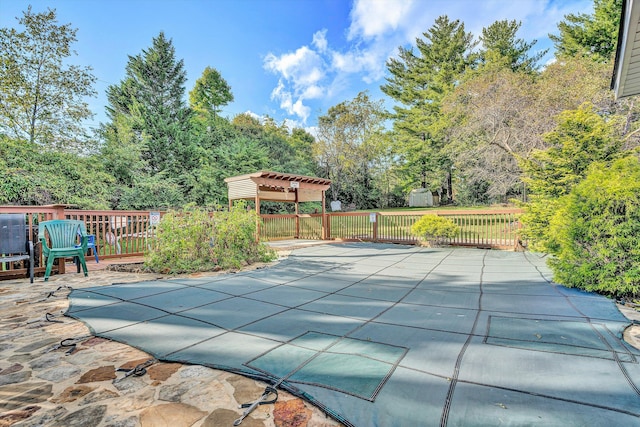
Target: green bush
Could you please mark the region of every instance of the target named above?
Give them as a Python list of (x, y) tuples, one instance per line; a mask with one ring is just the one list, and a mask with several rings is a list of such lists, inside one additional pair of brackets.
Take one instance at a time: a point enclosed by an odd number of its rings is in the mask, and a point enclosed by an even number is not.
[(266, 262), (274, 260), (277, 256), (274, 250), (262, 243), (256, 241), (257, 227), (259, 216), (253, 211), (247, 211), (245, 203), (235, 203), (230, 211), (216, 213), (213, 218), (215, 231), (212, 241), (214, 254), (221, 268), (239, 268), (247, 263), (252, 263), (257, 261)]
[(255, 241), (257, 218), (255, 212), (248, 212), (243, 204), (239, 204), (229, 212), (218, 212), (212, 213), (200, 208), (190, 207), (183, 211), (172, 211), (163, 216), (157, 230), (157, 238), (155, 243), (145, 256), (145, 266), (151, 270), (163, 273), (187, 273), (199, 271), (208, 271), (220, 268), (224, 269), (237, 268), (259, 261), (267, 262), (275, 259), (275, 252), (262, 243)]
[(590, 291), (595, 291), (617, 297), (638, 295), (640, 291), (640, 161), (635, 157), (630, 156), (616, 161), (608, 167), (605, 163), (594, 163), (584, 181), (575, 186), (569, 195), (565, 196), (558, 211), (553, 217), (550, 224), (551, 248), (554, 256), (549, 263), (554, 273), (554, 280), (567, 286), (580, 288)]
[(183, 189), (175, 182), (164, 173), (160, 173), (153, 176), (147, 177), (139, 177), (131, 187), (124, 187), (120, 200), (118, 202), (117, 209), (132, 210), (163, 209), (167, 209), (176, 208), (184, 205)]
[(520, 218), (525, 226), (520, 234), (528, 241), (530, 249), (543, 252), (552, 252), (551, 243), (553, 233), (550, 233), (550, 223), (551, 219), (562, 203), (562, 198), (571, 192), (572, 188), (584, 179), (591, 164), (595, 162), (610, 162), (620, 157), (622, 142), (617, 133), (614, 121), (602, 116), (591, 104), (586, 103), (575, 110), (566, 110), (558, 115), (556, 128), (543, 136), (547, 148), (543, 150), (533, 150), (528, 157), (518, 159), (524, 174), (523, 179), (528, 184), (530, 193), (529, 202), (524, 204), (525, 214)]
[(520, 237), (528, 242), (528, 249), (532, 251), (547, 253), (552, 252), (552, 234), (549, 223), (562, 204), (562, 197), (553, 197), (539, 194), (529, 195), (529, 202), (519, 206), (524, 206), (524, 213), (519, 217), (525, 227), (520, 230)]
[(451, 239), (457, 236), (461, 229), (452, 221), (446, 218), (431, 214), (429, 214), (422, 217), (412, 225), (411, 232), (422, 240), (426, 242), (431, 246), (437, 246), (445, 243), (446, 239)]

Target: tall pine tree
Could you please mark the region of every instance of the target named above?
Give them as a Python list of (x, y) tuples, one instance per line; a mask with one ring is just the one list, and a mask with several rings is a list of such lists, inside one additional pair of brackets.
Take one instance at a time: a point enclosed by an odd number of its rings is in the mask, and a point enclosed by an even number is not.
[(558, 23), (559, 35), (549, 34), (550, 38), (554, 43), (558, 56), (565, 56), (572, 57), (578, 55), (587, 56), (598, 62), (605, 62), (610, 61), (615, 53), (623, 0), (594, 0), (594, 14), (579, 13), (566, 15), (565, 20)]
[(445, 197), (450, 199), (452, 195), (450, 170), (451, 162), (442, 149), (445, 142), (438, 129), (441, 102), (445, 95), (452, 91), (466, 69), (474, 63), (474, 57), (471, 52), (475, 45), (472, 34), (465, 31), (464, 24), (457, 20), (451, 22), (447, 16), (439, 16), (429, 30), (423, 34), (424, 38), (416, 38), (416, 50), (400, 47), (398, 57), (390, 59), (386, 64), (391, 75), (380, 89), (398, 103), (394, 108), (394, 129), (399, 146), (398, 150), (403, 156), (408, 185), (414, 185), (421, 181), (422, 186), (444, 185), (447, 190)]
[(176, 61), (175, 50), (171, 41), (162, 32), (154, 39), (150, 48), (135, 56), (130, 56), (126, 69), (126, 77), (118, 85), (110, 86), (107, 91), (108, 104), (107, 113), (112, 122), (106, 126), (113, 126), (118, 116), (123, 115), (131, 119), (132, 126), (142, 146), (141, 155), (147, 166), (147, 172), (151, 174), (162, 172), (168, 173), (172, 177), (176, 178), (195, 160), (192, 155), (190, 128), (190, 112), (184, 100), (186, 76), (182, 60)]
[(537, 62), (547, 53), (548, 49), (537, 52), (530, 56), (530, 51), (537, 42), (536, 40), (528, 43), (520, 38), (516, 38), (516, 34), (522, 23), (514, 21), (501, 20), (495, 22), (489, 26), (482, 29), (482, 33), (480, 37), (482, 48), (480, 51), (480, 58), (481, 62), (486, 63), (492, 60), (501, 60), (506, 62), (513, 71), (534, 72), (538, 67)]

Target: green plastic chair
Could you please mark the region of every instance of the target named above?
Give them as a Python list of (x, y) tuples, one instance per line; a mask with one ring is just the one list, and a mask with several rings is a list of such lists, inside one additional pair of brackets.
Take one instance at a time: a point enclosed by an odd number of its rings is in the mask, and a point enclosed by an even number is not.
[[(46, 259), (46, 268), (44, 280), (48, 281), (55, 258), (77, 257), (82, 267), (85, 276), (88, 276), (88, 272), (85, 259), (85, 254), (87, 250), (87, 244), (88, 240), (85, 225), (83, 221), (75, 220), (53, 220), (49, 221), (44, 221), (39, 223), (39, 232), (38, 236), (42, 246), (43, 254)], [(78, 244), (78, 236), (81, 242)]]

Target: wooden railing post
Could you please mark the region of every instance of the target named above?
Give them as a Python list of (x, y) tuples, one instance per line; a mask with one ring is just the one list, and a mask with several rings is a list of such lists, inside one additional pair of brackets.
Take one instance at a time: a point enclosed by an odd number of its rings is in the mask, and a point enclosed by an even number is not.
[(322, 240), (328, 240), (330, 237), (330, 230), (328, 233), (329, 222), (327, 218), (326, 208), (325, 203), (325, 192), (323, 189), (321, 199), (322, 197), (321, 205), (322, 203)]
[(66, 219), (65, 210), (65, 205), (60, 204), (56, 204), (51, 206), (54, 210), (52, 219)]
[[(60, 204), (56, 204), (51, 206), (54, 208), (53, 217), (54, 220), (59, 219), (66, 219), (65, 212), (65, 205)], [(58, 261), (58, 273), (61, 274), (65, 274), (65, 259), (63, 258), (59, 258)]]
[(377, 211), (376, 213), (371, 213), (370, 216), (370, 221), (372, 222), (373, 228), (373, 234), (372, 238), (375, 243), (378, 239), (378, 221), (379, 219)]

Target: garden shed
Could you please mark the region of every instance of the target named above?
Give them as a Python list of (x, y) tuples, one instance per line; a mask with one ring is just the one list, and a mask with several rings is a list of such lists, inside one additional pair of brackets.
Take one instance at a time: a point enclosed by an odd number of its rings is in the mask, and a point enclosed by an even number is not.
[(435, 204), (433, 195), (431, 191), (427, 189), (423, 188), (418, 188), (410, 191), (409, 196), (409, 207), (433, 207)]
[(260, 201), (274, 201), (295, 203), (295, 214), (299, 216), (299, 202), (321, 202), (322, 210), (323, 238), (326, 238), (326, 224), (325, 193), (332, 182), (328, 179), (308, 176), (267, 171), (260, 171), (254, 173), (225, 178), (228, 189), (229, 209), (233, 206), (233, 200), (255, 200), (256, 213), (260, 214)]

